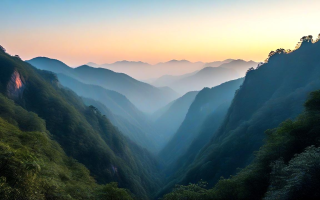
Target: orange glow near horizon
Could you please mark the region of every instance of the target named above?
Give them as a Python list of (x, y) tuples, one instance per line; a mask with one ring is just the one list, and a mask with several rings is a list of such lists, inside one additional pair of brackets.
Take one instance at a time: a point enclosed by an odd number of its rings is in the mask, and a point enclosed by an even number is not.
[(320, 17), (318, 10), (320, 2), (311, 0), (312, 6), (303, 1), (286, 1), (282, 3), (270, 2), (274, 5), (265, 4), (240, 5), (234, 7), (222, 6), (220, 10), (212, 13), (208, 12), (196, 12), (188, 14), (172, 14), (151, 16), (145, 15), (133, 19), (125, 18), (113, 23), (103, 18), (85, 22), (64, 23), (51, 25), (50, 23), (30, 28), (26, 26), (14, 28), (13, 31), (0, 31), (0, 43), (10, 54), (18, 54), (21, 58), (26, 60), (39, 56), (43, 56), (58, 59), (71, 66), (78, 66), (92, 61), (99, 64), (110, 63), (123, 60), (147, 62), (153, 64), (174, 59), (179, 60), (185, 59), (194, 62), (200, 61), (209, 62), (232, 58), (259, 61), (263, 61), (267, 56), (269, 52), (278, 48), (293, 49), (302, 36), (311, 34), (315, 36), (320, 33), (320, 29), (316, 26)]

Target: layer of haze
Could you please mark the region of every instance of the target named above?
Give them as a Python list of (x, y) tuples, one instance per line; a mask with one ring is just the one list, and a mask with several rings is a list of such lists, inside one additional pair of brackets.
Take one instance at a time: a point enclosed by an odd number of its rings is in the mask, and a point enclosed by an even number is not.
[(317, 26), (320, 16), (319, 10), (320, 0), (240, 0), (203, 0), (191, 1), (185, 0), (111, 1), (59, 0), (53, 1), (31, 0), (0, 0), (0, 44), (4, 46), (9, 53), (14, 52), (24, 59), (28, 59), (38, 56), (44, 56), (59, 59), (72, 66), (80, 65), (90, 61), (101, 64), (114, 62), (119, 60), (142, 61), (152, 63), (167, 61), (173, 59), (186, 59), (193, 62), (198, 61), (208, 62), (232, 58), (238, 58), (259, 61), (264, 60), (270, 51), (281, 47), (286, 49), (293, 48), (299, 37), (308, 34), (318, 35), (319, 30)]

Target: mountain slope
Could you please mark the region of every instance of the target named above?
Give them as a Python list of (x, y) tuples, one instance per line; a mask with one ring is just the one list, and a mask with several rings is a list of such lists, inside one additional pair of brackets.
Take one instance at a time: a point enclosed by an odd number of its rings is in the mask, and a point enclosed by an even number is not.
[(183, 121), (187, 113), (190, 106), (198, 93), (197, 91), (193, 91), (195, 92), (190, 92), (170, 103), (168, 107), (166, 105), (165, 110), (155, 121), (153, 127), (154, 125), (155, 134), (159, 135), (162, 139), (158, 140), (160, 144), (160, 148), (169, 141), (169, 140), (174, 134), (177, 130)]
[(289, 120), (282, 122), (280, 126), (272, 130), (267, 130), (265, 144), (256, 152), (254, 161), (235, 175), (227, 179), (221, 178), (214, 188), (205, 188), (206, 184), (200, 182), (197, 184), (190, 184), (187, 186), (178, 186), (172, 193), (165, 195), (164, 200), (181, 199), (187, 199), (192, 195), (193, 199), (211, 200), (212, 199), (247, 199), (258, 200), (263, 199), (267, 200), (278, 199), (320, 199), (320, 194), (318, 189), (320, 185), (319, 176), (320, 178), (320, 154), (319, 141), (320, 137), (319, 133), (320, 115), (320, 90), (312, 92), (308, 100), (305, 104), (305, 110), (295, 121)]
[[(123, 134), (124, 134), (131, 139), (136, 143), (146, 148), (151, 151), (155, 151), (155, 146), (151, 140), (149, 135), (152, 131), (148, 121), (145, 115), (138, 110), (126, 97), (114, 91), (108, 90), (102, 87), (93, 85), (85, 84), (63, 74), (57, 74), (60, 83), (65, 86), (69, 88), (75, 92), (80, 96), (98, 101), (91, 104), (96, 107), (111, 120), (111, 122), (121, 130)], [(95, 105), (99, 103), (100, 101), (109, 111), (104, 112), (99, 108), (103, 108), (100, 106), (98, 107)], [(104, 107), (103, 110), (107, 110)], [(111, 115), (110, 111), (113, 113)]]
[(147, 152), (131, 142), (119, 132), (110, 122), (106, 117), (102, 116), (100, 112), (94, 107), (86, 107), (80, 98), (71, 91), (61, 88), (56, 76), (52, 73), (45, 71), (35, 69), (29, 64), (17, 58), (0, 51), (0, 92), (4, 94), (29, 111), (35, 112), (46, 121), (46, 127), (51, 133), (53, 138), (60, 144), (67, 155), (76, 159), (87, 167), (99, 183), (118, 182), (120, 187), (128, 188), (141, 199), (149, 199), (159, 186), (161, 178), (158, 176), (157, 163)]
[[(59, 145), (59, 144), (51, 139), (50, 134), (46, 129), (45, 121), (38, 117), (35, 113), (29, 112), (19, 106), (15, 105), (13, 101), (0, 94), (0, 135), (1, 139), (0, 146), (0, 161), (1, 165), (0, 180), (0, 195), (2, 200), (21, 199), (29, 200), (34, 199), (42, 200), (49, 199), (91, 199), (89, 198), (99, 199), (112, 198), (111, 191), (117, 191), (119, 198), (128, 200), (132, 199), (128, 193), (123, 189), (119, 189), (112, 184), (104, 186), (99, 186), (91, 176), (88, 169), (71, 158), (67, 157), (65, 153)], [(105, 196), (101, 195), (102, 192), (110, 192)]]
[(230, 67), (207, 67), (202, 69), (193, 75), (186, 77), (174, 82), (170, 85), (168, 86), (170, 87), (174, 90), (182, 94), (188, 92), (186, 91), (200, 90), (204, 88), (205, 87), (213, 87), (230, 80), (233, 80), (242, 77), (235, 69), (239, 65), (242, 69), (243, 65), (248, 66), (248, 70), (252, 65), (253, 64), (248, 62), (242, 61), (232, 61), (229, 63), (223, 65), (228, 66)]
[(196, 72), (193, 72), (185, 74), (179, 76), (167, 75), (162, 76), (159, 78), (155, 80), (150, 83), (151, 84), (157, 87), (169, 86), (170, 85), (175, 82), (179, 80), (193, 75), (197, 73), (199, 71), (194, 71)]
[(27, 62), (40, 69), (43, 69), (57, 73), (62, 73), (84, 83), (88, 84), (97, 85), (105, 88), (106, 89), (113, 90), (120, 93), (124, 95), (139, 109), (144, 112), (152, 112), (160, 108), (178, 97), (177, 94), (169, 90), (157, 88), (142, 82), (136, 80), (125, 74), (120, 73), (116, 73), (110, 70), (101, 68), (93, 68), (85, 65), (74, 69), (69, 67), (63, 63), (57, 60), (42, 57), (38, 57), (28, 61)]
[(213, 113), (222, 105), (227, 102), (230, 102), (233, 98), (236, 90), (239, 88), (243, 81), (243, 78), (231, 81), (230, 81), (217, 86), (210, 89), (206, 88), (200, 91), (191, 105), (185, 118), (183, 122), (173, 137), (170, 141), (160, 153), (159, 156), (168, 164), (173, 164), (176, 160), (179, 157), (185, 153), (192, 142), (198, 135), (202, 125), (207, 117)]
[(141, 128), (137, 125), (136, 125), (130, 120), (121, 116), (114, 114), (102, 103), (98, 101), (88, 98), (82, 98), (82, 99), (87, 106), (92, 106), (96, 107), (99, 111), (109, 119), (113, 125), (117, 127), (121, 132), (122, 133), (135, 143), (146, 149), (152, 153), (154, 153), (158, 152), (160, 148), (155, 136), (154, 136), (152, 127), (150, 127), (150, 130), (144, 130), (144, 128)]
[(211, 185), (217, 182), (221, 176), (227, 177), (232, 174), (236, 173), (238, 167), (244, 167), (251, 162), (253, 156), (253, 152), (259, 149), (263, 143), (264, 136), (264, 130), (276, 127), (283, 121), (287, 119), (296, 117), (303, 109), (303, 104), (310, 92), (320, 88), (320, 58), (317, 56), (320, 51), (320, 43), (311, 43), (310, 40), (304, 39), (300, 48), (292, 52), (287, 53), (280, 49), (276, 52), (272, 54), (267, 63), (254, 70), (249, 71), (242, 86), (236, 95), (225, 119), (220, 129), (214, 134), (212, 139), (207, 146), (203, 148), (193, 163), (185, 170), (186, 175), (182, 175), (183, 178), (182, 183), (196, 182), (201, 179), (209, 181)]
[(79, 95), (87, 98), (91, 98), (101, 102), (110, 109), (113, 113), (124, 117), (129, 119), (133, 121), (138, 120), (145, 117), (125, 96), (119, 93), (114, 91), (108, 90), (100, 86), (85, 84), (75, 79), (70, 77), (63, 74), (57, 74), (60, 83), (64, 86), (69, 88), (75, 92)]

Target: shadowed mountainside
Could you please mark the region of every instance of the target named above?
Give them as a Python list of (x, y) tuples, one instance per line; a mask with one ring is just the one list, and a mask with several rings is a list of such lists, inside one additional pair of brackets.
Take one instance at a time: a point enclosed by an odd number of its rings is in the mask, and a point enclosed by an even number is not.
[(195, 91), (193, 92), (189, 92), (183, 96), (174, 101), (170, 103), (166, 106), (155, 113), (152, 117), (155, 120), (153, 124), (154, 128), (154, 134), (158, 134), (157, 135), (162, 138), (158, 140), (160, 144), (160, 148), (162, 148), (171, 138), (177, 130), (183, 121), (187, 113), (190, 106), (198, 93), (199, 92)]
[(0, 92), (4, 95), (13, 99), (15, 103), (27, 110), (35, 113), (45, 120), (46, 129), (51, 133), (53, 139), (59, 143), (67, 155), (76, 159), (90, 170), (90, 174), (100, 183), (118, 182), (120, 187), (127, 188), (142, 199), (149, 199), (156, 190), (160, 187), (161, 181), (161, 177), (157, 168), (157, 161), (145, 150), (130, 141), (115, 128), (105, 116), (101, 115), (100, 111), (91, 106), (89, 107), (85, 106), (80, 98), (74, 92), (62, 88), (55, 74), (50, 72), (36, 69), (29, 64), (16, 57), (10, 56), (4, 52), (0, 52)]
[(173, 137), (160, 153), (159, 157), (168, 164), (171, 164), (176, 161), (176, 159), (185, 153), (191, 144), (193, 140), (197, 137), (205, 120), (207, 116), (211, 115), (217, 111), (219, 107), (232, 100), (234, 96), (236, 90), (239, 88), (243, 81), (243, 78), (231, 81), (230, 81), (217, 86), (210, 89), (206, 88), (200, 91), (191, 105), (185, 118), (181, 125)]
[(252, 61), (247, 62), (242, 60), (234, 60), (228, 63), (225, 63), (218, 67), (206, 67), (202, 69), (194, 74), (180, 79), (168, 85), (172, 89), (182, 94), (183, 94), (189, 91), (200, 90), (206, 87), (213, 87), (225, 82), (239, 78), (244, 76), (246, 71), (250, 68), (255, 68), (258, 64)]
[(318, 55), (320, 51), (320, 42), (312, 43), (310, 38), (305, 37), (299, 49), (292, 52), (279, 49), (275, 52), (271, 52), (268, 62), (254, 70), (249, 71), (241, 88), (237, 92), (224, 121), (218, 131), (212, 133), (211, 141), (200, 152), (192, 164), (186, 167), (177, 180), (181, 183), (186, 184), (190, 182), (196, 182), (202, 179), (208, 181), (210, 185), (215, 184), (221, 176), (227, 177), (237, 172), (237, 168), (247, 166), (252, 160), (254, 151), (258, 150), (262, 145), (265, 138), (264, 131), (276, 127), (284, 120), (294, 118), (303, 111), (303, 105), (309, 93), (320, 88), (320, 59)]
[[(122, 133), (141, 146), (146, 148), (152, 152), (155, 152), (158, 148), (154, 140), (151, 140), (152, 135), (151, 124), (143, 113), (136, 108), (125, 96), (114, 91), (108, 90), (102, 87), (98, 86), (85, 84), (63, 74), (57, 74), (59, 81), (63, 86), (67, 87), (77, 93), (79, 96), (95, 100), (90, 104), (96, 107), (111, 120), (112, 123), (120, 129)], [(97, 106), (100, 101), (106, 108), (101, 109), (102, 107), (101, 105)], [(104, 112), (107, 108), (108, 112)], [(84, 101), (87, 103), (89, 101)]]
[(167, 104), (178, 97), (178, 94), (177, 94), (171, 90), (165, 89), (157, 88), (148, 84), (138, 81), (125, 74), (120, 73), (116, 73), (110, 70), (101, 68), (94, 68), (86, 65), (78, 67), (74, 69), (69, 67), (65, 64), (60, 61), (43, 57), (38, 57), (27, 61), (29, 63), (38, 68), (50, 71), (57, 73), (62, 73), (84, 83), (88, 84), (97, 85), (105, 88), (106, 89), (113, 90), (120, 93), (124, 95), (139, 109), (144, 112), (151, 113)]

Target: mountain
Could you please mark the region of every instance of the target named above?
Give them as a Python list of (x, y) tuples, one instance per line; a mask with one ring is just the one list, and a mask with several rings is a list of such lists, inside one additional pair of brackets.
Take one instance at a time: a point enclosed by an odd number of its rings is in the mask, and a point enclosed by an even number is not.
[(192, 91), (194, 92), (189, 92), (183, 96), (172, 102), (154, 114), (156, 119), (153, 125), (155, 130), (154, 134), (158, 135), (162, 138), (157, 140), (160, 144), (160, 148), (168, 142), (173, 135), (177, 130), (183, 121), (187, 113), (190, 106), (198, 93), (197, 91)]
[(252, 67), (256, 67), (257, 63), (251, 61), (247, 62), (242, 60), (234, 60), (229, 63), (225, 63), (218, 67), (206, 67), (197, 72), (193, 75), (184, 77), (168, 85), (170, 87), (174, 90), (182, 94), (187, 93), (185, 92), (196, 90), (200, 90), (206, 87), (213, 87), (220, 84), (230, 80), (236, 79), (244, 76), (243, 69), (246, 69), (245, 72)]
[[(185, 167), (176, 180), (181, 183), (186, 184), (192, 182), (194, 183), (202, 179), (209, 182), (209, 185), (213, 185), (219, 180), (221, 176), (228, 177), (236, 173), (238, 168), (242, 168), (248, 165), (253, 159), (253, 152), (258, 150), (263, 144), (265, 137), (264, 131), (268, 129), (272, 129), (276, 127), (285, 120), (297, 117), (303, 110), (303, 105), (308, 96), (311, 92), (320, 88), (320, 59), (318, 55), (320, 51), (320, 42), (313, 43), (307, 37), (302, 39), (302, 44), (297, 50), (291, 51), (287, 51), (280, 49), (271, 53), (266, 63), (260, 66), (255, 70), (250, 70), (247, 74), (243, 84), (236, 94), (225, 118), (220, 128), (215, 132), (211, 132), (212, 136), (211, 140), (198, 154), (191, 165)], [(270, 165), (268, 163), (264, 163), (265, 167)]]
[[(98, 68), (104, 68), (109, 69), (116, 72), (123, 73), (127, 74), (132, 77), (139, 80), (155, 80), (163, 76), (179, 76), (190, 73), (200, 70), (205, 67), (217, 67), (225, 63), (228, 63), (232, 61), (232, 59), (228, 59), (223, 61), (217, 61), (209, 63), (197, 62), (192, 62), (185, 60), (171, 60), (167, 62), (163, 62), (153, 65), (139, 61), (138, 62), (134, 61), (120, 61), (113, 63), (109, 64), (105, 64), (99, 65), (91, 62), (86, 65)], [(156, 83), (152, 85), (159, 86), (167, 86), (169, 85), (158, 84)], [(152, 83), (153, 82), (145, 81), (148, 83)]]
[(99, 65), (95, 63), (90, 62), (85, 65), (91, 66), (97, 68), (103, 68), (107, 69), (120, 73), (124, 73), (129, 75), (130, 76), (140, 80), (143, 79), (144, 75), (144, 73), (148, 72), (150, 67), (153, 67), (150, 64), (139, 61), (132, 61), (122, 60), (124, 61), (119, 61), (109, 64), (105, 64)]
[(229, 178), (221, 178), (214, 188), (208, 188), (206, 183), (202, 181), (198, 183), (185, 186), (178, 186), (170, 193), (165, 195), (162, 199), (166, 200), (177, 199), (189, 199), (191, 195), (193, 199), (211, 200), (212, 199), (279, 199), (319, 199), (320, 195), (318, 189), (320, 185), (319, 177), (320, 165), (319, 131), (320, 117), (320, 90), (311, 93), (310, 97), (305, 103), (305, 111), (293, 121), (289, 120), (284, 121), (281, 125), (272, 130), (267, 130), (265, 144), (256, 152), (254, 161), (248, 166)]
[(193, 75), (183, 78), (172, 83), (169, 87), (170, 87), (174, 90), (182, 94), (183, 94), (189, 91), (200, 90), (201, 90), (205, 87), (213, 87), (229, 80), (235, 79), (239, 77), (240, 77), (235, 71), (231, 69), (219, 68), (214, 68), (208, 67), (199, 71)]
[(212, 87), (219, 84), (232, 79), (243, 77), (250, 68), (255, 68), (258, 64), (258, 63), (251, 61), (246, 62), (246, 61), (240, 59), (236, 60), (229, 59), (224, 61), (219, 61), (208, 63), (206, 63), (202, 69), (189, 73), (177, 76), (169, 75), (165, 75), (155, 80), (151, 80), (147, 81), (149, 83), (157, 87), (163, 86), (167, 86), (178, 92), (182, 94), (186, 93), (188, 91), (196, 90), (200, 90), (205, 87)]
[[(146, 149), (153, 154), (156, 154), (160, 149), (160, 145), (158, 141), (158, 136), (154, 134), (154, 130), (152, 126), (150, 124), (150, 127), (145, 125), (141, 127), (137, 125), (128, 119), (118, 115), (113, 114), (104, 104), (98, 101), (88, 98), (82, 98), (82, 99), (87, 106), (93, 106), (97, 108), (104, 115), (110, 120), (113, 125), (117, 127), (120, 131), (132, 141), (137, 144)], [(148, 124), (146, 125), (149, 125), (149, 121)]]
[(256, 68), (258, 64), (259, 63), (257, 63), (253, 61), (246, 61), (238, 59), (239, 60), (234, 60), (228, 63), (223, 64), (218, 67), (224, 68), (231, 69), (235, 71), (241, 76), (245, 76), (247, 71), (251, 68)]
[[(85, 101), (88, 106), (93, 105), (99, 109), (102, 113), (106, 115), (113, 125), (117, 126), (122, 133), (139, 145), (146, 148), (154, 153), (156, 145), (151, 140), (151, 126), (145, 115), (136, 108), (125, 96), (114, 91), (108, 90), (102, 87), (98, 86), (85, 84), (63, 74), (57, 74), (59, 81), (63, 86), (67, 87), (77, 93), (77, 95), (97, 101), (97, 102), (91, 101), (91, 104), (89, 105), (89, 100)], [(105, 107), (105, 108), (101, 105), (97, 106), (101, 102)]]
[(229, 63), (235, 60), (233, 59), (227, 59), (223, 61), (217, 61), (206, 63), (204, 64), (203, 68), (208, 67), (218, 67), (222, 65), (223, 64)]
[(192, 103), (184, 120), (177, 131), (169, 142), (160, 153), (159, 157), (169, 165), (172, 164), (181, 156), (186, 152), (194, 139), (198, 136), (202, 126), (208, 116), (213, 115), (216, 111), (220, 116), (221, 111), (220, 110), (222, 106), (224, 111), (226, 111), (225, 107), (229, 106), (224, 106), (227, 102), (231, 102), (234, 96), (235, 92), (239, 88), (243, 81), (243, 78), (235, 80), (230, 81), (217, 86), (210, 89), (206, 88), (200, 91), (197, 95), (195, 99)]
[(182, 75), (179, 76), (165, 75), (157, 79), (151, 81), (150, 84), (155, 85), (153, 86), (159, 87), (168, 86), (175, 82), (179, 80), (193, 75), (197, 73), (199, 71), (194, 71), (196, 72), (189, 73)]
[(52, 140), (49, 132), (46, 128), (45, 121), (34, 113), (27, 111), (23, 108), (14, 104), (14, 102), (0, 93), (0, 137), (1, 135), (0, 150), (1, 175), (0, 184), (1, 182), (0, 193), (1, 199), (7, 200), (14, 199), (36, 199), (40, 200), (51, 199), (86, 199), (93, 198), (99, 200), (108, 198), (112, 198), (112, 193), (117, 193), (118, 198), (130, 200), (132, 199), (130, 195), (126, 190), (117, 188), (116, 184), (98, 185), (90, 174), (87, 168), (73, 159), (67, 156), (63, 150), (56, 141)]
[(40, 69), (51, 71), (57, 73), (62, 73), (84, 83), (93, 85), (97, 85), (106, 88), (104, 89), (112, 90), (124, 95), (139, 109), (144, 112), (151, 113), (158, 109), (162, 107), (171, 101), (177, 98), (179, 96), (175, 92), (164, 89), (157, 88), (148, 84), (138, 81), (125, 74), (120, 73), (116, 73), (110, 70), (101, 68), (93, 68), (85, 65), (74, 69), (69, 67), (63, 63), (57, 60), (42, 57), (38, 57), (28, 61), (27, 62)]
[(182, 75), (186, 73), (190, 73), (201, 69), (204, 63), (198, 62), (193, 63), (189, 61), (185, 60), (171, 60), (167, 62), (160, 63), (153, 65), (139, 61), (138, 62), (130, 61), (120, 61), (110, 64), (105, 64), (99, 65), (92, 63), (88, 63), (89, 66), (109, 69), (116, 72), (123, 73), (127, 74), (132, 77), (139, 80), (146, 80), (158, 78), (165, 75), (172, 75), (177, 76)]
[(60, 73), (57, 76), (61, 84), (69, 88), (75, 92), (80, 96), (94, 99), (101, 102), (110, 109), (113, 113), (124, 117), (129, 119), (133, 121), (138, 120), (142, 120), (144, 114), (140, 111), (123, 95), (117, 92), (110, 90), (108, 90), (100, 86), (85, 84), (75, 79)]
[[(86, 107), (81, 99), (73, 92), (62, 87), (54, 73), (46, 71), (39, 70), (17, 57), (11, 56), (4, 52), (0, 52), (0, 93), (10, 99), (27, 111), (35, 113), (45, 121), (45, 127), (50, 133), (50, 137), (59, 143), (66, 154), (84, 165), (90, 170), (90, 174), (101, 184), (113, 182), (118, 182), (119, 187), (126, 188), (141, 199), (150, 199), (152, 195), (161, 185), (161, 176), (159, 171), (157, 161), (148, 152), (129, 140), (119, 132), (101, 112), (96, 108), (92, 106)], [(27, 127), (37, 118), (34, 117), (25, 117), (23, 120)], [(68, 179), (68, 177), (58, 175), (54, 178), (61, 179)], [(1, 112), (10, 110), (10, 107), (5, 107)], [(40, 140), (35, 140), (38, 142), (33, 144), (42, 143)], [(83, 174), (76, 174), (77, 177)], [(12, 119), (10, 123), (15, 123)]]

